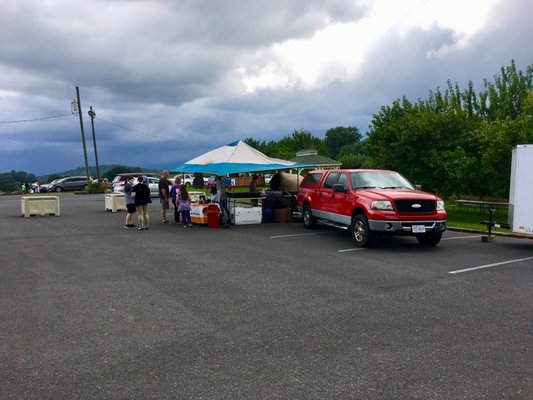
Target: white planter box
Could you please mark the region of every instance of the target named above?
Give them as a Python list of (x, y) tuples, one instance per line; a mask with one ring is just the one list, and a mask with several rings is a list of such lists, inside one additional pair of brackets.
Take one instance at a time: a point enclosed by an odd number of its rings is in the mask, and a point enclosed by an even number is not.
[(60, 216), (60, 204), (58, 196), (23, 196), (21, 199), (21, 215), (28, 218), (33, 215), (53, 215)]
[(124, 201), (124, 194), (108, 193), (105, 196), (105, 211), (117, 212), (118, 211), (127, 209), (125, 204)]
[(260, 224), (262, 220), (262, 207), (237, 207), (232, 210), (231, 217), (232, 222), (236, 225)]

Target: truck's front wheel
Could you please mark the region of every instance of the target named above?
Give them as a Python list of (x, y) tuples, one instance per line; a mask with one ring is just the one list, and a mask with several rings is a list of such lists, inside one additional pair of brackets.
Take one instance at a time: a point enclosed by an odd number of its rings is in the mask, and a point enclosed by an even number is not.
[(372, 238), (372, 233), (369, 228), (368, 220), (366, 216), (362, 214), (353, 217), (351, 227), (351, 234), (354, 241), (357, 247), (367, 247), (371, 244)]
[(306, 204), (303, 209), (303, 217), (304, 227), (308, 229), (311, 229), (315, 227), (317, 223), (317, 219), (312, 215), (312, 211), (309, 205), (307, 204)]

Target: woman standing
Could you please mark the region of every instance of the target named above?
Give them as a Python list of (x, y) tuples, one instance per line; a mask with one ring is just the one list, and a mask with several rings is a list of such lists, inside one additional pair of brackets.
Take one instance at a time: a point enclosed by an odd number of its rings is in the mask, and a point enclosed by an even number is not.
[(177, 198), (181, 185), (181, 181), (179, 177), (176, 177), (173, 185), (172, 186), (170, 190), (170, 194), (172, 199), (172, 201), (174, 208), (174, 217), (175, 223), (179, 223), (179, 214)]
[(191, 208), (190, 203), (190, 198), (185, 185), (182, 185), (179, 190), (179, 193), (176, 201), (178, 202), (178, 210), (181, 214), (184, 227), (192, 227), (190, 215)]

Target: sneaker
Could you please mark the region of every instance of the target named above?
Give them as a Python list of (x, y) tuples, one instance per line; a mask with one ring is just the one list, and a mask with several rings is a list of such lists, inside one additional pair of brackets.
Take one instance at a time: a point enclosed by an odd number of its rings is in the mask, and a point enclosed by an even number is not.
[(170, 222), (166, 220), (161, 222), (164, 224), (170, 224)]
[(144, 228), (140, 227), (138, 227), (138, 230), (144, 230)]
[(137, 226), (133, 224), (128, 225), (131, 227), (129, 228), (136, 228)]
[(129, 225), (124, 225), (123, 228), (125, 229), (129, 229), (132, 227)]
[(188, 227), (192, 227), (192, 224), (189, 224)]
[(146, 227), (145, 226), (144, 230), (148, 230), (150, 228)]

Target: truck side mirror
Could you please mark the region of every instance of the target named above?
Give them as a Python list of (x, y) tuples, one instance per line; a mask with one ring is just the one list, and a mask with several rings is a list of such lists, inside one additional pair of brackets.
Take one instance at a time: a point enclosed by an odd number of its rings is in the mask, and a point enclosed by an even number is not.
[(347, 188), (342, 184), (334, 184), (333, 187), (333, 192), (336, 193), (345, 193), (347, 192)]

